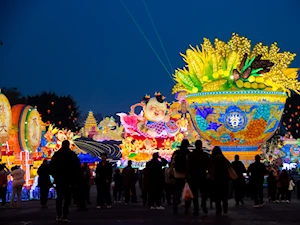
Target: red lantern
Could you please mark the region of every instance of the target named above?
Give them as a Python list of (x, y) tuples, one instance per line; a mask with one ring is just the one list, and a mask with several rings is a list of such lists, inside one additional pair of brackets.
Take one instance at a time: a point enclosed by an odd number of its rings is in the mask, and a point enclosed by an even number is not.
[(285, 121), (284, 123), (283, 121), (283, 125), (286, 125)]
[(62, 122), (61, 121), (57, 122), (59, 123), (60, 126)]
[(51, 111), (50, 110), (49, 108), (47, 111), (47, 112), (49, 115)]
[(294, 117), (294, 114), (291, 114), (292, 117)]
[(291, 128), (291, 125), (288, 125), (288, 128)]
[(295, 112), (295, 115), (298, 115), (298, 112)]
[(296, 126), (299, 127), (299, 124), (297, 122)]
[(51, 102), (52, 107), (54, 104), (54, 102)]
[(291, 104), (289, 104), (289, 108), (291, 108)]
[(290, 117), (289, 122), (292, 122), (292, 119)]

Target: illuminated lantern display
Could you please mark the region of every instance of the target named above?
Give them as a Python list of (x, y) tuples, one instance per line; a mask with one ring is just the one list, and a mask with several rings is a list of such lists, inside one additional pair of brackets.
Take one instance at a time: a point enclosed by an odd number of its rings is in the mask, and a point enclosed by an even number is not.
[(279, 125), (287, 95), (290, 94), (290, 90), (296, 91), (300, 89), (300, 85), (297, 79), (297, 69), (288, 68), (288, 66), (293, 60), (296, 55), (289, 52), (280, 53), (276, 43), (272, 44), (269, 48), (259, 43), (251, 50), (250, 40), (244, 37), (240, 37), (234, 33), (228, 43), (216, 39), (214, 47), (209, 40), (205, 38), (201, 50), (198, 46), (187, 50), (186, 55), (182, 55), (187, 63), (187, 68), (176, 70), (174, 77), (177, 83), (173, 89), (173, 94), (184, 90), (186, 93), (186, 100), (189, 105), (189, 112), (195, 128), (203, 139), (208, 141), (215, 146), (220, 146), (229, 160), (233, 160), (234, 154), (239, 154), (242, 160), (247, 161), (246, 164), (253, 160), (255, 155), (260, 153), (258, 147), (272, 136)]
[(10, 133), (12, 126), (12, 118), (11, 107), (9, 102), (5, 95), (1, 93), (1, 89), (0, 92), (0, 148), (2, 144), (8, 141)]
[[(116, 115), (120, 116), (121, 123), (124, 127), (125, 135), (121, 145), (122, 153), (122, 158), (125, 160), (131, 160), (135, 162), (144, 162), (150, 160), (154, 152), (158, 152), (163, 158), (169, 159), (184, 137), (183, 131), (186, 131), (188, 122), (184, 117), (178, 116), (179, 112), (171, 110), (168, 103), (164, 101), (164, 97), (159, 93), (155, 93), (155, 97), (151, 97), (147, 95), (143, 98), (142, 102), (132, 106), (129, 114), (119, 113)], [(136, 107), (142, 107), (142, 111), (138, 114), (135, 113)]]
[(34, 107), (23, 105), (16, 105), (12, 107), (13, 123), (18, 129), (19, 133), (18, 138), (19, 147), (18, 149), (16, 145), (16, 150), (21, 151), (28, 150), (31, 154), (31, 152), (35, 152), (38, 148), (40, 144), (42, 131), (42, 127), (40, 118), (40, 114), (38, 112)]

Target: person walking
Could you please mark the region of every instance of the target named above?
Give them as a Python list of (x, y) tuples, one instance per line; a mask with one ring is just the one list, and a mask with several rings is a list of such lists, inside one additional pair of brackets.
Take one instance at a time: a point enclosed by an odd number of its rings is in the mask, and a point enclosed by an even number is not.
[(54, 183), (56, 186), (56, 191), (57, 195), (56, 202), (56, 220), (61, 221), (65, 223), (69, 223), (68, 215), (69, 217), (69, 207), (71, 203), (71, 199), (74, 187), (78, 182), (78, 177), (80, 173), (80, 168), (81, 166), (80, 161), (75, 152), (70, 149), (70, 143), (67, 139), (62, 142), (62, 147), (54, 154), (50, 162), (50, 173), (54, 179)]
[(229, 173), (228, 171), (231, 166), (230, 162), (226, 159), (221, 150), (220, 147), (217, 146), (213, 148), (209, 164), (209, 176), (211, 180), (212, 195), (214, 200), (215, 200), (216, 212), (217, 215), (221, 215), (223, 211), (225, 215), (228, 213), (228, 205), (229, 183)]
[(52, 184), (50, 178), (50, 167), (48, 161), (45, 159), (42, 164), (38, 169), (37, 173), (39, 177), (38, 178), (38, 185), (40, 189), (40, 203), (42, 208), (47, 208), (47, 206), (49, 190), (51, 188)]
[(132, 204), (133, 203), (137, 203), (136, 188), (136, 176), (135, 171), (132, 167), (132, 162), (130, 159), (128, 162), (128, 165), (124, 168), (122, 172), (123, 178), (124, 187), (125, 197), (125, 204), (127, 205), (131, 199)]
[(149, 206), (148, 198), (149, 194), (149, 174), (146, 168), (144, 168), (142, 172), (142, 193), (143, 205), (145, 206)]
[(189, 180), (190, 187), (194, 197), (193, 200), (194, 210), (193, 214), (195, 215), (199, 215), (199, 205), (198, 194), (200, 190), (201, 198), (201, 206), (204, 214), (207, 214), (208, 212), (206, 204), (208, 196), (208, 192), (207, 187), (208, 189), (207, 175), (209, 160), (208, 154), (203, 151), (202, 146), (202, 141), (198, 139), (195, 143), (195, 148), (188, 156), (188, 169), (187, 176)]
[(150, 161), (146, 164), (146, 168), (148, 172), (149, 180), (149, 201), (150, 209), (156, 209), (161, 210), (166, 209), (161, 205), (161, 201), (164, 183), (163, 184), (164, 179), (161, 179), (164, 177), (164, 173), (162, 168), (168, 163), (167, 160), (164, 159), (159, 156), (157, 152), (152, 155), (152, 160)]
[(288, 190), (287, 202), (290, 202), (291, 200), (292, 193), (294, 189), (295, 185), (293, 179), (290, 179)]
[(170, 167), (170, 163), (169, 162), (169, 167), (165, 168), (165, 192), (167, 203), (168, 205), (172, 205), (172, 201), (171, 197), (173, 196), (174, 184), (175, 183), (174, 176), (173, 172)]
[(268, 178), (267, 176), (268, 192), (269, 198), (269, 202), (271, 202), (275, 203), (276, 201), (276, 194), (277, 188), (276, 181), (277, 183), (276, 178), (276, 176), (274, 174), (274, 170), (271, 170), (269, 173)]
[(289, 202), (288, 197), (288, 190), (291, 178), (290, 177), (287, 171), (288, 170), (282, 170), (282, 172), (279, 177), (279, 180), (281, 188), (280, 190), (281, 190), (280, 196), (281, 194), (281, 202)]
[(10, 172), (9, 171), (6, 167), (5, 164), (0, 164), (0, 199), (2, 200), (1, 204), (1, 208), (5, 208), (6, 200), (7, 189), (8, 181), (7, 176), (8, 176)]
[(107, 154), (105, 153), (101, 153), (101, 159), (102, 161), (97, 165), (96, 170), (96, 174), (95, 181), (97, 188), (97, 209), (102, 209), (106, 203), (106, 208), (111, 208), (111, 204), (112, 204), (110, 189), (111, 189), (112, 175), (112, 168), (111, 164), (107, 161)]
[(264, 176), (267, 172), (266, 168), (264, 164), (260, 162), (261, 158), (259, 155), (256, 155), (255, 158), (255, 162), (251, 164), (250, 165), (248, 169), (248, 174), (250, 178), (250, 184), (252, 191), (254, 199), (254, 207), (256, 208), (264, 206), (263, 196), (263, 192)]
[(122, 175), (119, 169), (118, 168), (115, 172), (113, 179), (114, 183), (115, 183), (113, 193), (115, 203), (116, 202), (120, 202), (121, 200), (122, 193), (123, 179)]
[(299, 177), (296, 183), (297, 193), (297, 199), (300, 200), (300, 177)]
[[(173, 203), (173, 210), (174, 214), (178, 214), (178, 205), (180, 204), (181, 200), (181, 196), (186, 182), (187, 174), (187, 162), (189, 151), (188, 146), (189, 148), (189, 142), (187, 139), (183, 139), (185, 140), (182, 140), (180, 148), (173, 153), (171, 160), (171, 169), (174, 176), (175, 182), (174, 186)], [(189, 211), (190, 206), (191, 202), (186, 200), (185, 205), (185, 213), (188, 213)]]
[(247, 172), (245, 167), (243, 163), (240, 160), (239, 155), (235, 155), (235, 159), (232, 163), (232, 166), (237, 175), (237, 179), (233, 181), (234, 196), (235, 196), (236, 205), (237, 207), (240, 203), (243, 205), (244, 205), (243, 198), (244, 198), (245, 186), (246, 185), (245, 182), (244, 173), (246, 173)]
[(88, 187), (87, 189), (86, 187), (86, 196), (87, 204), (91, 204), (90, 197), (90, 191), (92, 184), (92, 174), (90, 169), (88, 163), (84, 163), (84, 167), (86, 170), (85, 174), (89, 176)]
[[(17, 207), (15, 208), (20, 208), (21, 199), (22, 195), (22, 189), (25, 182), (24, 175), (25, 177), (25, 171), (20, 168), (19, 166), (16, 166), (11, 169), (12, 171), (10, 175), (13, 177), (12, 188), (11, 205), (12, 208)], [(15, 204), (15, 195), (17, 195), (17, 204)]]
[(87, 211), (88, 209), (86, 206), (88, 199), (88, 194), (87, 196), (89, 186), (90, 178), (90, 174), (87, 170), (85, 166), (84, 166), (80, 168), (79, 180), (78, 185), (78, 210), (81, 211)]

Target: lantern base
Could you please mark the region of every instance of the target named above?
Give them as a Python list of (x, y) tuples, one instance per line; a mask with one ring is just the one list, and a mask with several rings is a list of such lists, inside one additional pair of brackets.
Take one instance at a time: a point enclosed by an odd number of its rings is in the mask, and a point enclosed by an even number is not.
[(258, 150), (258, 146), (219, 146), (223, 152), (249, 152), (256, 151)]
[(240, 151), (242, 152), (234, 151), (223, 151), (224, 156), (231, 162), (235, 160), (234, 159), (235, 155), (239, 155), (240, 159), (244, 164), (246, 168), (252, 163), (255, 161), (255, 157), (256, 155), (260, 155), (262, 152), (259, 150), (255, 151), (250, 151), (246, 152)]

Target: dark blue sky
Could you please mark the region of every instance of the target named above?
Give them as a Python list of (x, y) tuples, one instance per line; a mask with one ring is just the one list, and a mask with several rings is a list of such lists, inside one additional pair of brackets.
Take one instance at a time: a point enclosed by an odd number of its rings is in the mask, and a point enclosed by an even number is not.
[[(173, 83), (130, 17), (119, 0), (18, 0), (0, 0), (0, 39), (4, 43), (0, 50), (0, 86), (9, 87), (16, 86), (25, 94), (35, 94), (44, 90), (48, 91), (52, 90), (60, 94), (71, 94), (77, 100), (82, 112), (86, 114), (89, 109), (107, 114), (123, 111), (128, 111), (131, 105), (139, 101), (146, 94), (152, 94), (156, 91), (162, 92), (170, 102), (174, 99), (171, 94)], [(263, 0), (242, 1), (238, 0), (221, 0), (211, 1), (189, 0), (145, 0), (174, 69), (184, 65), (179, 52), (184, 52), (190, 44), (195, 45), (201, 43), (203, 37), (224, 39), (228, 40), (233, 32), (246, 36), (254, 43), (261, 41), (267, 44), (277, 41), (282, 50), (288, 50), (299, 54), (292, 66), (300, 67), (300, 50), (299, 40), (300, 2), (296, 0), (275, 0), (271, 1)], [(123, 0), (128, 7), (169, 70), (168, 63), (142, 1), (143, 0)]]

